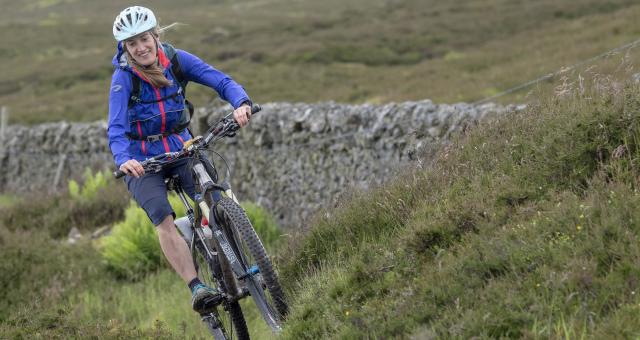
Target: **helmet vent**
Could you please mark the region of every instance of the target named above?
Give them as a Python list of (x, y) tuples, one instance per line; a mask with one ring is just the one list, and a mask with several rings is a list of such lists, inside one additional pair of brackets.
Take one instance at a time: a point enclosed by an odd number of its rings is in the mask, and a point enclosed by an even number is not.
[(154, 13), (147, 8), (139, 6), (132, 6), (122, 11), (116, 18), (113, 25), (113, 30), (114, 38), (118, 41), (123, 41), (136, 35), (150, 30), (157, 26), (157, 22)]

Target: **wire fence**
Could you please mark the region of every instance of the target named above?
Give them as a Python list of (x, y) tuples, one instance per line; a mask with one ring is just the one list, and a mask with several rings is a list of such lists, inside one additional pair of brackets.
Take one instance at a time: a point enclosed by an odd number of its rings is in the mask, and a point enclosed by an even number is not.
[(557, 77), (558, 75), (563, 74), (582, 66), (596, 61), (600, 59), (614, 55), (623, 51), (628, 50), (640, 45), (640, 39), (634, 41), (615, 48), (590, 58), (581, 61), (567, 67), (564, 67), (556, 71), (518, 85), (503, 91), (499, 93), (474, 102), (471, 105), (476, 105), (488, 102), (511, 93), (518, 91), (544, 81)]

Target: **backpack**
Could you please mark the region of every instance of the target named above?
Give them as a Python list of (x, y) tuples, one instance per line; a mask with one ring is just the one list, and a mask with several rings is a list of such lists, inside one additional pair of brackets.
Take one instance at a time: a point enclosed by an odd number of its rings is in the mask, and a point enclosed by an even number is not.
[[(178, 90), (173, 94), (156, 100), (144, 101), (139, 98), (143, 84), (140, 78), (132, 74), (131, 73), (132, 89), (128, 103), (128, 108), (131, 109), (134, 105), (139, 103), (146, 104), (155, 103), (171, 99), (181, 94), (185, 97), (185, 107), (177, 124), (170, 131), (166, 131), (161, 135), (165, 137), (175, 133), (179, 133), (188, 127), (195, 108), (186, 98), (186, 86), (188, 82), (181, 70), (175, 48), (169, 44), (163, 43), (164, 50), (167, 57), (171, 62), (171, 67), (170, 72), (175, 80), (178, 82)], [(129, 138), (140, 140), (146, 140), (150, 137), (159, 137), (159, 135), (147, 136), (137, 136), (129, 134)]]

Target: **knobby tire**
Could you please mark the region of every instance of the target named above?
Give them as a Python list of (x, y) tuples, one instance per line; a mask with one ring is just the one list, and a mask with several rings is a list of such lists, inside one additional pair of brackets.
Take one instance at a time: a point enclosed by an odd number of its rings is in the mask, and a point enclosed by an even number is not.
[(226, 308), (231, 318), (232, 323), (234, 326), (237, 337), (237, 339), (250, 339), (248, 328), (238, 300), (234, 299), (239, 295), (238, 284), (227, 258), (224, 255), (217, 242), (215, 242), (218, 254), (222, 254), (217, 258), (220, 266), (224, 287), (224, 291), (235, 301), (226, 304)]
[[(250, 222), (243, 209), (231, 199), (227, 197), (223, 197), (218, 203), (218, 207), (227, 221), (231, 226), (231, 230), (232, 234), (238, 243), (243, 242), (258, 267), (272, 301), (266, 301), (268, 305), (273, 305), (277, 314), (275, 318), (280, 321), (284, 320), (288, 312), (288, 306), (286, 302), (284, 294), (272, 264), (261, 241)], [(233, 231), (238, 231), (240, 235), (241, 240), (237, 240), (239, 235)], [(246, 263), (247, 267), (253, 263)]]
[[(224, 302), (215, 309), (215, 313), (222, 324), (222, 331), (227, 339), (237, 339), (242, 340), (249, 339), (249, 333), (241, 307), (237, 300), (232, 302)], [(195, 257), (199, 277), (203, 283), (210, 287), (214, 287), (219, 286), (213, 275), (217, 267), (217, 272), (223, 273), (223, 283), (226, 287), (218, 287), (226, 290), (229, 284), (226, 278), (229, 273), (224, 273), (224, 267), (229, 268), (228, 263), (224, 265), (219, 261), (225, 257), (219, 257), (217, 261), (207, 255), (205, 250), (201, 246), (197, 247)], [(213, 335), (216, 336), (216, 331), (209, 323), (208, 327)], [(226, 313), (229, 320), (225, 323)], [(212, 249), (210, 246), (212, 242), (208, 242), (208, 246)], [(234, 280), (232, 272), (230, 277)], [(236, 290), (233, 295), (237, 295)]]

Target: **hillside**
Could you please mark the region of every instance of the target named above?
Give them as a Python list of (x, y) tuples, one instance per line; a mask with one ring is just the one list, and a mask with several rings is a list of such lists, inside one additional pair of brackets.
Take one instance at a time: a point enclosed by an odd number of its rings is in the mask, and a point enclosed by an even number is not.
[[(640, 334), (640, 246), (639, 150), (640, 130), (640, 84), (618, 82), (604, 74), (568, 82), (554, 93), (537, 93), (526, 110), (490, 118), (453, 139), (451, 144), (438, 152), (431, 166), (412, 166), (394, 180), (378, 188), (342, 198), (335, 207), (327, 207), (306, 230), (279, 239), (289, 244), (278, 246), (275, 259), (290, 300), (291, 312), (283, 333), (283, 339), (370, 338), (637, 338)], [(66, 195), (18, 201), (0, 210), (0, 251), (3, 288), (0, 309), (0, 337), (15, 338), (87, 338), (199, 338), (207, 333), (189, 310), (187, 289), (164, 264), (133, 281), (114, 275), (98, 252), (100, 242), (85, 239), (76, 245), (65, 244), (70, 220), (86, 235), (97, 225), (119, 221), (127, 195), (121, 185), (108, 185), (93, 199), (75, 200)], [(248, 308), (250, 328), (256, 339), (273, 338), (263, 322)]]
[[(640, 338), (640, 83), (632, 81), (639, 60), (635, 49), (596, 61), (545, 83), (501, 99), (506, 102), (527, 102), (526, 110), (493, 116), (467, 128), (436, 152), (432, 163), (415, 162), (386, 184), (338, 198), (299, 231), (272, 233), (269, 244), (292, 308), (280, 339), (298, 339), (442, 338), (617, 339)], [(200, 55), (236, 77), (259, 102), (333, 100), (353, 103), (432, 99), (438, 102), (473, 101), (637, 39), (640, 5), (633, 1), (470, 0), (447, 2), (432, 0), (331, 0), (157, 1), (152, 2), (164, 24), (178, 21), (187, 24), (167, 34), (170, 41)], [(189, 307), (189, 291), (152, 247), (117, 247), (131, 252), (125, 260), (137, 265), (143, 252), (156, 260), (145, 271), (131, 277), (116, 273), (101, 253), (105, 243), (90, 236), (97, 228), (122, 223), (129, 195), (122, 184), (103, 174), (99, 183), (63, 192), (22, 197), (0, 196), (0, 339), (64, 338), (153, 339), (205, 338), (207, 331)], [(104, 118), (113, 42), (110, 33), (112, 18), (128, 1), (29, 0), (21, 2), (0, 0), (4, 44), (0, 48), (3, 73), (0, 83), (0, 104), (11, 106), (12, 122), (28, 124), (61, 119), (86, 121)], [(247, 317), (253, 338), (272, 340), (273, 336), (248, 302)], [(202, 105), (211, 97), (195, 85), (188, 92)], [(72, 225), (85, 237), (70, 245), (66, 238)], [(155, 240), (154, 228), (147, 228), (146, 240)], [(128, 214), (136, 221), (146, 221), (143, 215)]]
[(354, 338), (406, 338), (425, 339), (448, 338), (637, 338), (640, 334), (640, 205), (639, 186), (640, 92), (638, 85), (605, 81), (602, 76), (582, 82), (583, 87), (568, 87), (560, 94), (543, 96), (524, 111), (486, 121), (455, 139), (450, 146), (439, 152), (433, 165), (426, 169), (409, 169), (402, 177), (372, 192), (355, 194), (335, 210), (329, 208), (308, 233), (294, 241), (282, 270), (294, 302), (285, 333), (287, 339)]
[[(180, 22), (186, 24), (166, 34), (167, 40), (198, 55), (243, 83), (256, 102), (315, 102), (329, 100), (351, 103), (382, 103), (397, 101), (431, 99), (438, 102), (474, 101), (637, 39), (640, 28), (632, 24), (640, 14), (640, 4), (630, 0), (545, 0), (530, 2), (515, 0), (469, 0), (450, 2), (431, 0), (329, 0), (325, 1), (301, 0), (192, 1), (184, 2), (161, 0), (138, 2), (153, 7), (162, 23)], [(110, 60), (115, 51), (115, 42), (111, 35), (111, 25), (116, 14), (131, 3), (120, 0), (113, 1), (37, 0), (17, 1), (1, 0), (0, 24), (3, 38), (0, 54), (3, 72), (0, 82), (0, 104), (11, 108), (11, 122), (32, 123), (61, 120), (90, 121), (106, 118), (108, 86), (112, 70)], [(201, 86), (189, 86), (189, 96), (200, 106), (211, 100), (211, 93)], [(503, 99), (505, 103), (520, 102), (528, 94), (528, 89)], [(598, 73), (611, 72), (619, 60), (617, 56), (611, 65), (600, 64)]]

